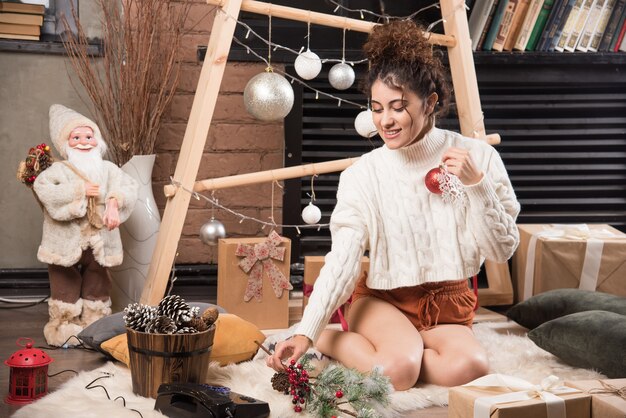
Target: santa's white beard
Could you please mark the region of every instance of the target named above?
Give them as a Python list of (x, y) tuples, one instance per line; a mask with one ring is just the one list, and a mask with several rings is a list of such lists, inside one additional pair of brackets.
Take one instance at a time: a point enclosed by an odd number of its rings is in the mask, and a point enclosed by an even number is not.
[(98, 146), (92, 149), (88, 152), (80, 151), (70, 147), (69, 144), (66, 145), (67, 159), (69, 163), (70, 163), (83, 174), (93, 183), (103, 186), (104, 176), (103, 161), (100, 147)]

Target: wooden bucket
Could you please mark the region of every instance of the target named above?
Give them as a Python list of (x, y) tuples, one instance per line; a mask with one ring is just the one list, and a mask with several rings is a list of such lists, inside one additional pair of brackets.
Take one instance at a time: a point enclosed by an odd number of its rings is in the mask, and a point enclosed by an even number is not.
[(127, 328), (127, 335), (133, 392), (141, 396), (156, 398), (159, 386), (163, 383), (205, 383), (215, 331), (215, 325), (212, 325), (207, 331), (191, 334), (157, 334), (140, 332)]

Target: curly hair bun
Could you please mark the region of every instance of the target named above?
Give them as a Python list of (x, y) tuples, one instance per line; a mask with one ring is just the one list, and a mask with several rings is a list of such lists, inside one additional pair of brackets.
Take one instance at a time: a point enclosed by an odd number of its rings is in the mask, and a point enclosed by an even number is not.
[(430, 45), (424, 35), (424, 30), (413, 21), (409, 20), (398, 20), (385, 24), (375, 26), (372, 30), (364, 47), (365, 54), (369, 61), (371, 66), (377, 66), (399, 61), (406, 64), (413, 65), (434, 65), (433, 53)]
[(410, 20), (397, 20), (389, 23), (375, 26), (372, 30), (364, 47), (364, 52), (369, 61), (369, 71), (361, 86), (366, 94), (370, 94), (371, 88), (377, 80), (382, 80), (387, 85), (413, 91), (422, 99), (426, 99), (433, 93), (437, 93), (437, 108), (433, 111), (437, 115), (444, 115), (449, 107), (451, 96), (451, 91), (447, 72), (439, 58), (433, 55), (433, 51), (422, 27)]

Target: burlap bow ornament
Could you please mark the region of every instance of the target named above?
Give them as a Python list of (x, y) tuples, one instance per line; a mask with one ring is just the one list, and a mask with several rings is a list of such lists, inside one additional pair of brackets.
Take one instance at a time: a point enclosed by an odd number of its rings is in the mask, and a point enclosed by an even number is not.
[(247, 286), (244, 295), (244, 301), (248, 302), (254, 297), (259, 303), (262, 299), (262, 286), (263, 272), (265, 271), (271, 282), (276, 297), (281, 298), (284, 289), (290, 290), (293, 288), (289, 281), (275, 264), (272, 259), (282, 261), (284, 257), (285, 251), (285, 247), (278, 247), (282, 242), (282, 238), (273, 230), (264, 242), (255, 245), (247, 244), (238, 244), (235, 252), (237, 256), (244, 257), (239, 263), (240, 268), (249, 275)]

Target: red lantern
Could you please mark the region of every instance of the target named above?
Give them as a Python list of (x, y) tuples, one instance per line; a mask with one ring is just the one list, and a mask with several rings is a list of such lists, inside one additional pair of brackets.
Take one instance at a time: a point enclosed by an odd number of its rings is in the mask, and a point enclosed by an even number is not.
[[(17, 351), (4, 363), (10, 367), (10, 376), (9, 393), (5, 400), (6, 403), (23, 405), (31, 402), (46, 395), (48, 388), (48, 366), (53, 360), (42, 350), (33, 347), (33, 339), (21, 337), (17, 340), (16, 344), (24, 348)], [(23, 340), (26, 344), (20, 344)]]

